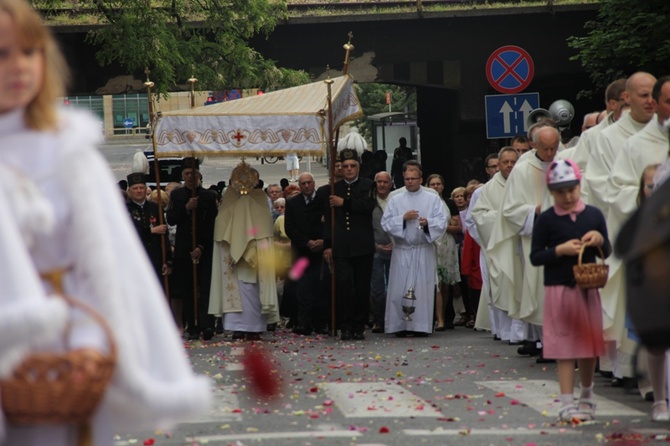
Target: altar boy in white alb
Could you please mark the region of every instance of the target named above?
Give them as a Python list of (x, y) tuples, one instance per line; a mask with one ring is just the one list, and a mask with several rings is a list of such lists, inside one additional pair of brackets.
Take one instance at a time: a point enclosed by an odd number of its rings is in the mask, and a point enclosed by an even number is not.
[[(391, 196), (381, 220), (382, 228), (393, 238), (394, 246), (390, 268), (385, 321), (385, 333), (394, 333), (399, 336), (410, 334), (424, 336), (433, 332), (434, 304), (437, 266), (436, 261), (436, 252), (433, 242), (442, 236), (445, 231), (449, 217), (449, 212), (443, 201), (437, 194), (424, 190), (421, 185), (423, 179), (421, 165), (415, 161), (407, 161), (403, 167), (403, 174), (405, 189)], [(417, 300), (411, 301), (403, 298), (411, 287)], [(414, 307), (412, 314), (407, 318), (402, 305)]]

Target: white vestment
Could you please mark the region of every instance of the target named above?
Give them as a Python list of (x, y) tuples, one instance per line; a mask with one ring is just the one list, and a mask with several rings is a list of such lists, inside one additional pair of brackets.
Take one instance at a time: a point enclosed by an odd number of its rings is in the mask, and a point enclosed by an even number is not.
[[(433, 329), (434, 300), (437, 262), (435, 249), (433, 242), (442, 236), (446, 229), (450, 217), (448, 209), (439, 195), (420, 188), (418, 191), (412, 192), (405, 190), (390, 196), (381, 221), (382, 228), (393, 238), (394, 245), (390, 268), (386, 307), (385, 332), (390, 333), (409, 331), (432, 333)], [(419, 226), (419, 220), (403, 221), (403, 215), (410, 210), (417, 210), (420, 216), (428, 220), (428, 234)], [(401, 306), (414, 304), (414, 313), (409, 316), (412, 320), (406, 320)], [(414, 290), (415, 301), (411, 302), (403, 298), (411, 286)]]
[[(637, 199), (640, 186), (640, 179), (645, 168), (650, 165), (663, 162), (667, 155), (669, 144), (667, 132), (662, 131), (655, 115), (650, 122), (641, 130), (629, 138), (618, 152), (609, 177), (606, 200), (609, 210), (607, 217), (607, 227), (610, 240), (614, 244), (622, 226), (635, 211), (638, 207)], [(621, 260), (615, 256), (611, 256), (606, 260), (610, 267), (608, 283), (601, 293), (601, 297), (603, 308), (603, 317), (606, 339), (615, 341), (619, 343), (625, 339), (624, 317), (625, 313), (625, 282), (623, 265)]]
[[(0, 174), (0, 247), (0, 282), (4, 291), (0, 294), (0, 377), (6, 377), (25, 356), (36, 351), (60, 352), (67, 348), (89, 347), (107, 351), (108, 341), (101, 327), (65, 305), (58, 297), (48, 295), (54, 290), (38, 278), (39, 273), (65, 268), (64, 285), (65, 293), (95, 309), (111, 327), (117, 351), (117, 363), (112, 382), (92, 421), (92, 441), (97, 446), (112, 446), (114, 433), (140, 429), (153, 429), (183, 420), (208, 409), (211, 401), (209, 381), (194, 376), (163, 292), (129, 217), (114, 178), (96, 147), (100, 140), (97, 123), (87, 114), (71, 111), (60, 113), (61, 128), (58, 132), (36, 131), (25, 128), (22, 109), (0, 115), (0, 167), (10, 173)], [(0, 444), (64, 446), (72, 444), (78, 429), (66, 425), (18, 427), (5, 424), (4, 416), (0, 416)], [(63, 328), (69, 320), (72, 324), (67, 347), (63, 345)]]
[(506, 183), (506, 180), (499, 171), (492, 179), (479, 189), (480, 193), (478, 199), (470, 212), (477, 228), (481, 249), (487, 268), (487, 275), (488, 287), (485, 295), (483, 286), (482, 294), (487, 300), (487, 306), (492, 307), (490, 326), (495, 327), (497, 335), (503, 340), (510, 340), (511, 322), (507, 313), (509, 296), (511, 289), (502, 287), (501, 275), (493, 275), (490, 270), (491, 260), (487, 249), (498, 217), (500, 206), (502, 202)]
[(606, 219), (609, 210), (607, 203), (607, 192), (609, 175), (612, 169), (616, 157), (618, 153), (623, 147), (628, 138), (642, 129), (646, 123), (639, 123), (633, 120), (629, 113), (624, 113), (616, 123), (605, 128), (598, 134), (596, 145), (592, 147), (587, 165), (587, 171), (585, 176), (583, 176), (583, 182), (587, 184), (589, 194), (588, 199), (589, 204), (600, 209)]
[(486, 297), (486, 304), (482, 306), (480, 298), (480, 303), (475, 311), (475, 329), (489, 330), (496, 334), (498, 333), (497, 327), (493, 326), (492, 321), (489, 314), (488, 307), (490, 292), (489, 276), (485, 251), (486, 245), (483, 244), (479, 235), (472, 213), (472, 211), (478, 201), (484, 186), (475, 190), (472, 195), (469, 205), (466, 211), (466, 215), (463, 224), (474, 241), (480, 247), (479, 260), (480, 272), (482, 280), (482, 287), (480, 295)]
[[(544, 295), (543, 268), (531, 266), (528, 260), (530, 256), (532, 232), (536, 206), (541, 204), (541, 209), (545, 210), (553, 205), (553, 199), (546, 186), (546, 170), (550, 164), (543, 162), (536, 156), (526, 158), (525, 162), (516, 164), (507, 180), (499, 213), (489, 241), (488, 254), (491, 259), (490, 272), (499, 282), (497, 291), (492, 298), (499, 308), (507, 311), (510, 317), (538, 325), (542, 325)], [(506, 301), (502, 293), (507, 289), (513, 294)]]
[[(583, 132), (580, 138), (579, 142), (575, 148), (574, 154), (572, 160), (577, 163), (584, 177), (587, 171), (589, 157), (597, 141), (598, 136), (600, 132), (613, 123), (612, 118), (612, 114), (611, 113), (597, 125)], [(584, 181), (581, 182), (580, 193), (582, 199), (585, 203), (589, 203), (589, 193), (588, 184)], [(556, 156), (561, 159), (565, 159), (565, 156)]]

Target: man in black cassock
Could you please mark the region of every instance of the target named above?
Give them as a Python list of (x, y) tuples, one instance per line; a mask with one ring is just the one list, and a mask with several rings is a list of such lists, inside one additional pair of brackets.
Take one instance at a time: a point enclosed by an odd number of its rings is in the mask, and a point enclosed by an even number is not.
[[(165, 285), (162, 276), (170, 273), (172, 265), (172, 254), (169, 243), (166, 238), (167, 228), (165, 224), (160, 224), (158, 205), (146, 199), (147, 195), (146, 174), (139, 172), (127, 175), (128, 193), (127, 208), (134, 226), (146, 251), (152, 265), (162, 285)], [(166, 256), (163, 260), (161, 240), (165, 240)]]
[[(374, 196), (374, 182), (370, 179), (359, 177), (360, 164), (357, 152), (352, 149), (343, 149), (340, 153), (340, 160), (342, 164), (343, 179), (334, 184), (335, 194), (328, 197), (324, 226), (324, 259), (328, 263), (334, 262), (335, 276), (337, 321), (341, 331), (340, 340), (364, 340), (364, 329), (369, 317), (371, 280), (373, 257), (375, 251), (372, 216), (376, 203)], [(335, 228), (334, 237), (331, 236), (331, 212), (329, 207), (335, 208)]]
[[(208, 314), (212, 261), (214, 223), (218, 212), (216, 192), (203, 188), (201, 184), (202, 178), (199, 169), (199, 163), (196, 158), (190, 157), (183, 160), (182, 177), (184, 181), (184, 187), (174, 190), (171, 194), (167, 214), (168, 224), (177, 226), (174, 252), (172, 297), (182, 300), (184, 317), (187, 327), (189, 340), (197, 340), (201, 333), (204, 340), (212, 339), (214, 332), (214, 318)], [(194, 304), (193, 267), (195, 261), (197, 266), (198, 326), (195, 322)], [(192, 216), (195, 212), (195, 227), (196, 241), (194, 249), (192, 238)]]

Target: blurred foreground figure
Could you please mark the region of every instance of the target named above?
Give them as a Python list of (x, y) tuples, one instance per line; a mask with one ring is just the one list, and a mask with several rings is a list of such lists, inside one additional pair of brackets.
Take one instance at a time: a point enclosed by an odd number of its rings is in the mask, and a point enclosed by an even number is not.
[[(87, 114), (56, 109), (57, 98), (64, 95), (65, 63), (50, 34), (24, 0), (0, 0), (0, 127), (0, 247), (0, 280), (3, 290), (0, 296), (0, 396), (6, 396), (5, 387), (20, 363), (35, 353), (59, 354), (68, 351), (92, 358), (108, 356), (111, 342), (116, 346), (116, 365), (104, 398), (91, 417), (79, 426), (75, 424), (14, 424), (4, 409), (0, 420), (0, 444), (57, 446), (78, 444), (113, 445), (113, 434), (124, 431), (163, 428), (208, 409), (210, 398), (208, 381), (193, 375), (158, 280), (119, 197), (118, 186), (95, 146), (101, 141), (95, 120)], [(61, 284), (63, 293), (101, 313), (111, 329), (111, 335), (57, 295)]]

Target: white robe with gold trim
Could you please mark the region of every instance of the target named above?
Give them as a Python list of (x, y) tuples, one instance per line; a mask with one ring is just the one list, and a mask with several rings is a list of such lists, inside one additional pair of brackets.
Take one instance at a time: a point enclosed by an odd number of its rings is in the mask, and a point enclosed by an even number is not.
[[(489, 242), (488, 252), (491, 259), (490, 275), (500, 276), (499, 290), (506, 289), (512, 293), (508, 301), (507, 310), (511, 318), (520, 319), (533, 324), (542, 325), (544, 295), (543, 268), (531, 266), (529, 260), (536, 205), (541, 205), (542, 211), (553, 205), (553, 200), (546, 186), (546, 170), (550, 164), (541, 161), (537, 156), (527, 156), (525, 162), (516, 164), (507, 180), (499, 214)], [(493, 299), (503, 303), (502, 296), (494, 294)]]

